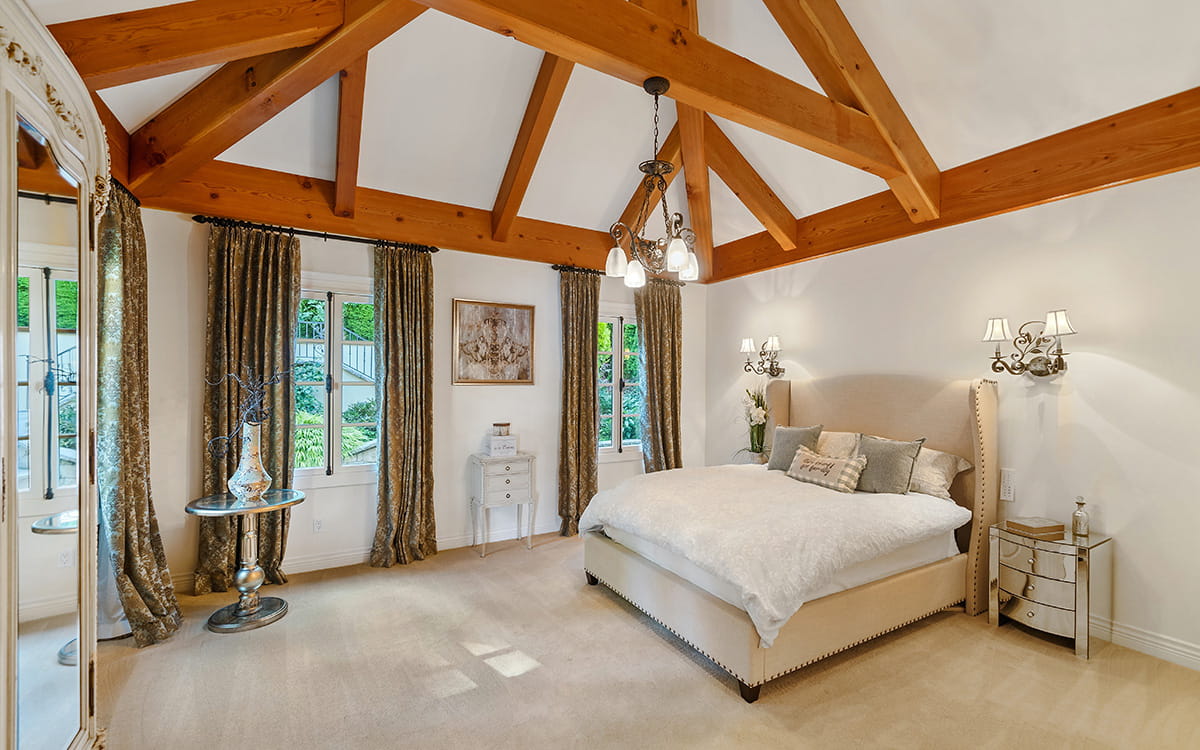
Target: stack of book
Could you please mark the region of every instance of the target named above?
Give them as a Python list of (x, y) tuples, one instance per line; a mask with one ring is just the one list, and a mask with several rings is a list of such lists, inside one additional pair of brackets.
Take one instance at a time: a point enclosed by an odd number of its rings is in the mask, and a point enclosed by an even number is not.
[(1063, 540), (1065, 529), (1064, 523), (1041, 517), (1021, 517), (1007, 520), (1008, 529), (1025, 536), (1051, 541)]

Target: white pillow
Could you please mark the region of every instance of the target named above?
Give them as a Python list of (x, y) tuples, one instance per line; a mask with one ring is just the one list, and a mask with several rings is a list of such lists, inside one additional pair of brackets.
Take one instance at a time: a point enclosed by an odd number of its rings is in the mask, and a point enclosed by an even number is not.
[(845, 458), (856, 455), (859, 439), (859, 433), (849, 432), (824, 431), (819, 434), (817, 445), (817, 453), (830, 457)]
[(910, 491), (952, 500), (949, 490), (951, 485), (958, 474), (972, 468), (972, 464), (959, 456), (924, 447), (918, 455), (909, 486)]

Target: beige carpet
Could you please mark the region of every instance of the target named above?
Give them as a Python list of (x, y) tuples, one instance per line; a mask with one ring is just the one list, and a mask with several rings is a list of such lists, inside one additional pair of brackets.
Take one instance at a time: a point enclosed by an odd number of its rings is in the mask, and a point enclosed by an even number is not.
[(778, 748), (1200, 748), (1200, 674), (1120, 647), (1107, 645), (1089, 662), (1078, 660), (1069, 649), (1011, 626), (991, 629), (985, 619), (947, 612), (767, 684), (757, 704), (744, 704), (732, 679), (606, 589), (584, 585), (579, 540), (544, 536), (530, 552), (512, 542), (492, 546), (485, 560), (469, 549), (448, 551), (420, 564), (384, 570), (356, 567), (294, 576), (290, 585), (266, 590), (291, 602), (286, 619), (260, 630), (230, 635), (210, 634), (203, 627), (206, 616), (233, 596), (182, 597), (186, 620), (183, 631), (168, 643), (139, 651), (124, 641), (100, 645), (100, 719), (113, 750), (243, 747), (261, 750), (315, 748), (540, 748), (545, 747)]

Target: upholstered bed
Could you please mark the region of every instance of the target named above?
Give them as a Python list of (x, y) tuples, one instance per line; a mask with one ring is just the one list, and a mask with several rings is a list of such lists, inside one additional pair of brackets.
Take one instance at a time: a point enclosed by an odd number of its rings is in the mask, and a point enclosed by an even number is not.
[(906, 439), (926, 437), (925, 446), (967, 458), (975, 468), (959, 474), (949, 492), (955, 503), (969, 511), (970, 521), (957, 531), (958, 552), (948, 557), (935, 551), (949, 540), (933, 540), (905, 554), (919, 565), (857, 586), (852, 574), (846, 588), (808, 600), (783, 625), (767, 648), (749, 615), (736, 599), (688, 569), (686, 564), (628, 536), (595, 531), (584, 533), (584, 565), (589, 583), (603, 583), (738, 679), (743, 699), (755, 701), (764, 682), (960, 603), (971, 616), (987, 609), (987, 527), (994, 522), (998, 487), (996, 461), (996, 385), (989, 381), (942, 381), (906, 376), (851, 376), (817, 381), (773, 381), (766, 390), (772, 421), (766, 434), (772, 435), (774, 425), (824, 425), (826, 430), (856, 432)]

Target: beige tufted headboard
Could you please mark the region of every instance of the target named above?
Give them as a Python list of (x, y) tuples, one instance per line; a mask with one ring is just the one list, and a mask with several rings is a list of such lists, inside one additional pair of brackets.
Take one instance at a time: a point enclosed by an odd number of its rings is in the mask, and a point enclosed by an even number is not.
[(926, 446), (968, 458), (975, 468), (959, 475), (950, 491), (956, 502), (974, 513), (971, 525), (960, 530), (959, 543), (968, 553), (966, 612), (975, 615), (987, 608), (987, 528), (996, 521), (999, 477), (997, 458), (997, 384), (989, 380), (946, 381), (916, 376), (886, 375), (853, 375), (834, 378), (802, 381), (774, 380), (766, 388), (769, 417), (767, 438), (770, 442), (776, 424), (796, 426), (822, 424), (825, 430), (857, 432), (904, 440), (926, 437)]

